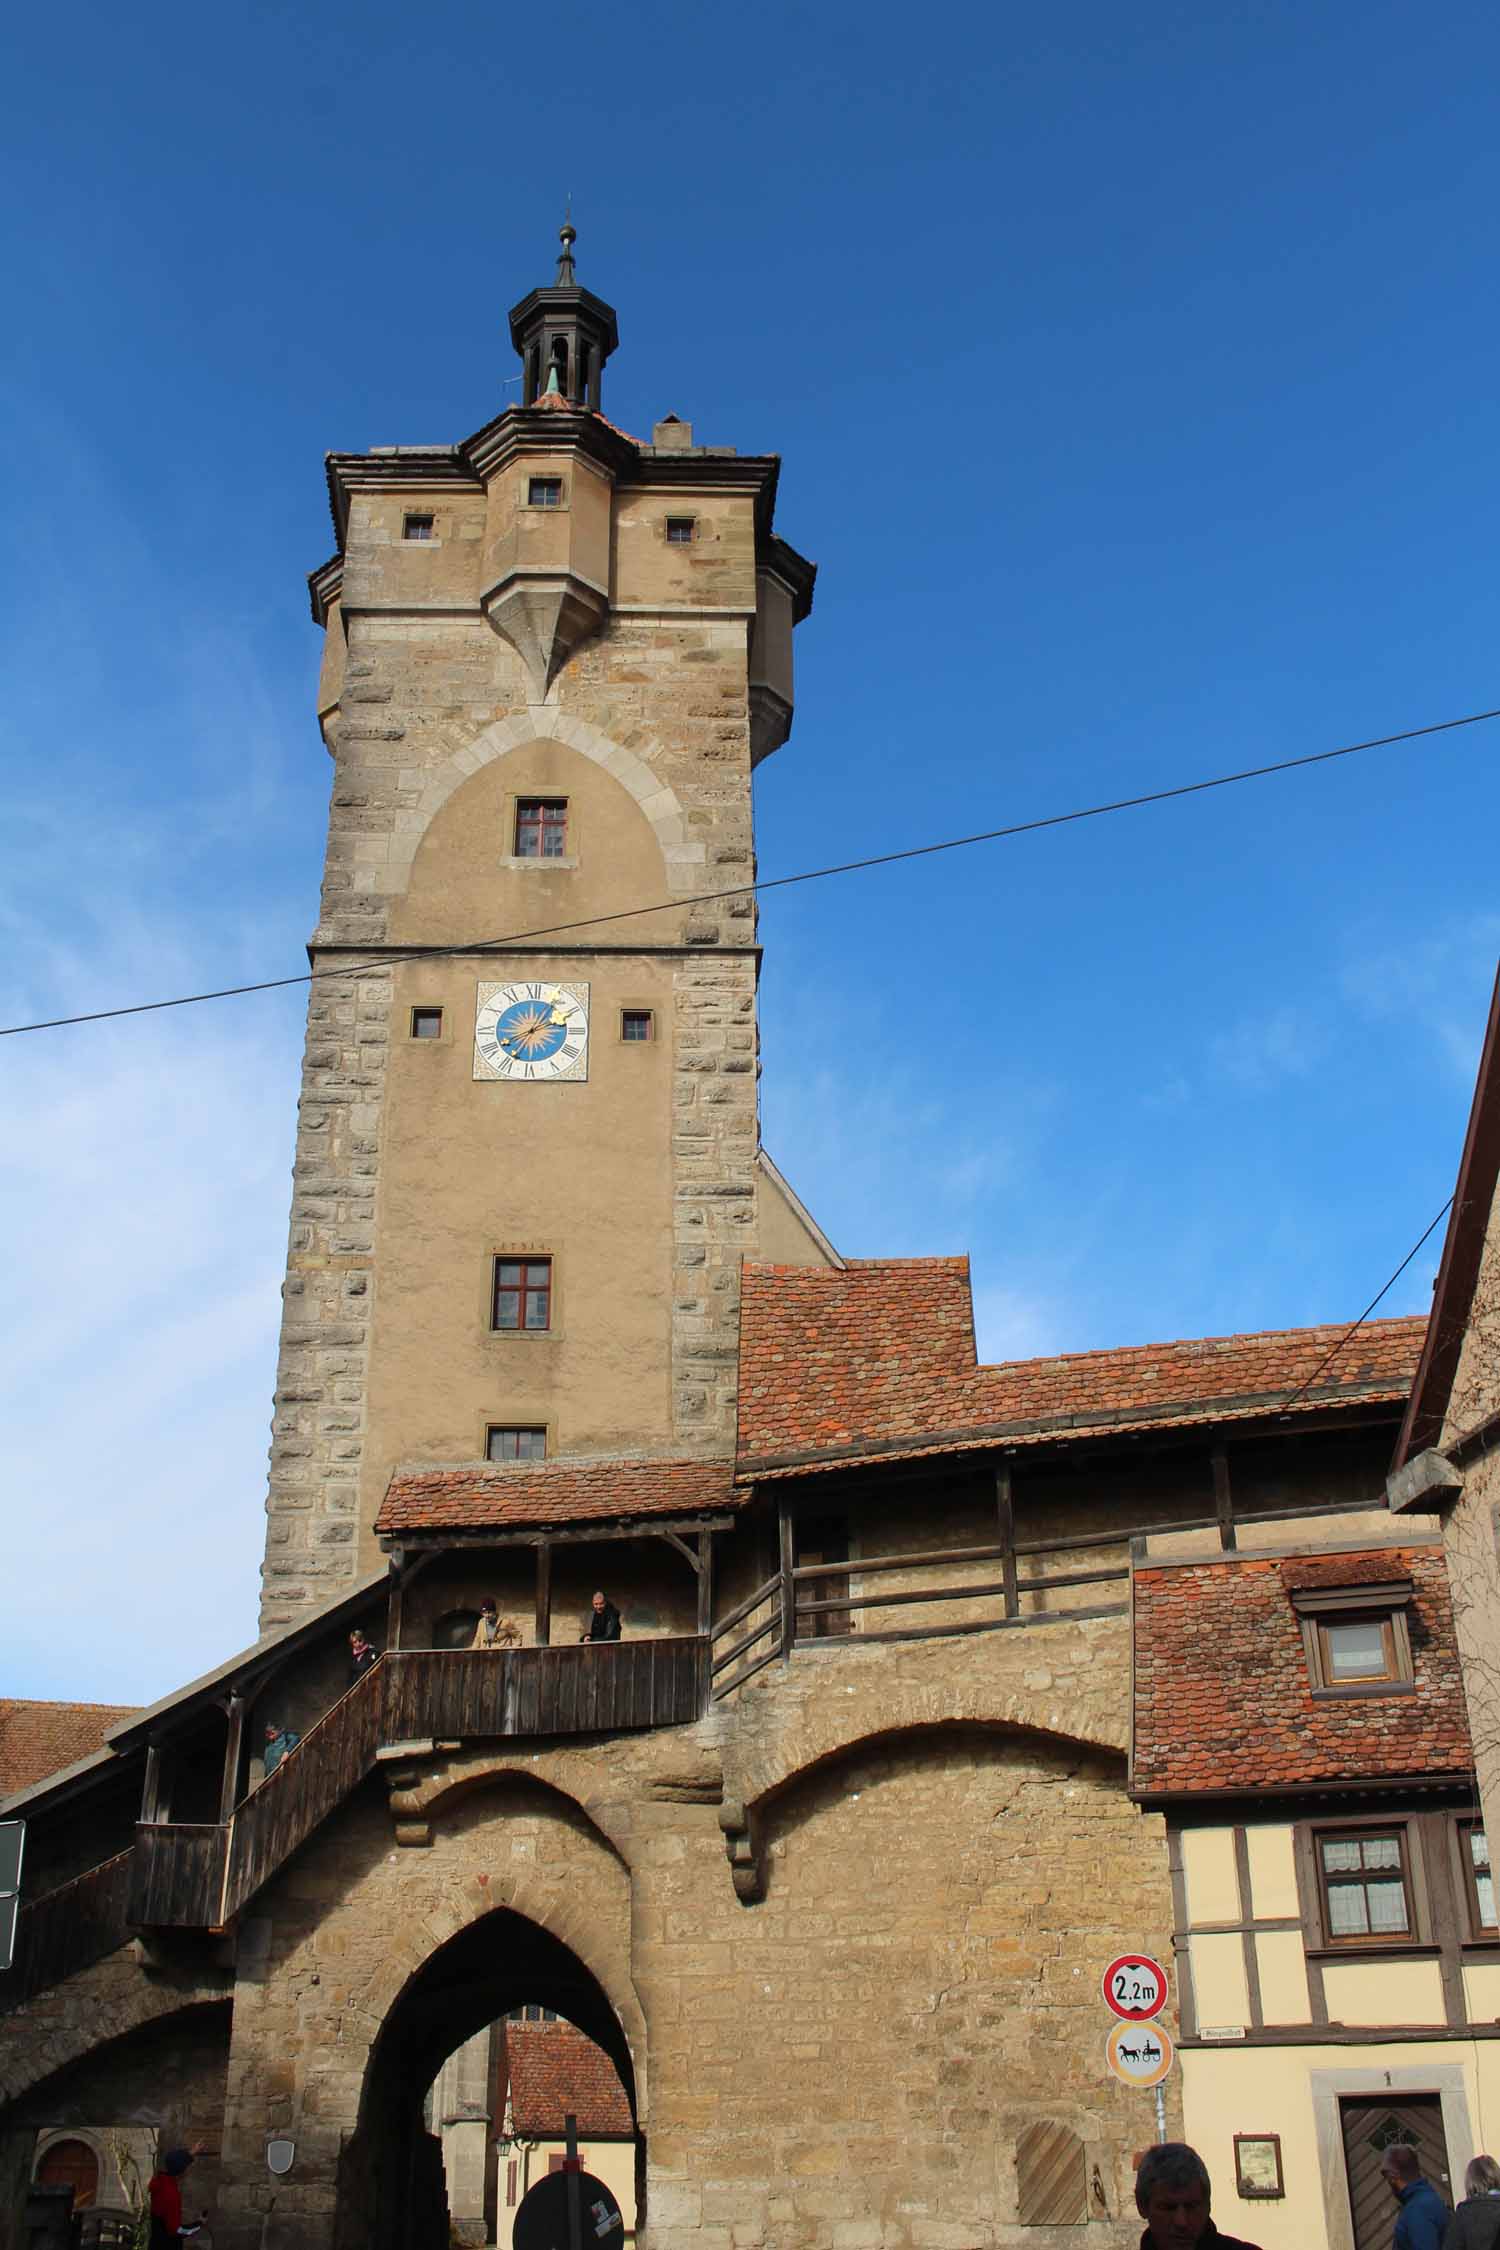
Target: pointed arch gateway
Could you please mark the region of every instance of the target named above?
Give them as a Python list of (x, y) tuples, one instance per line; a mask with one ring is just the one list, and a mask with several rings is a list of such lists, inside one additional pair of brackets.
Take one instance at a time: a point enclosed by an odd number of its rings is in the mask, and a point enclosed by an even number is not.
[(397, 1993), (371, 2046), (365, 2069), (357, 2125), (339, 2156), (335, 2250), (450, 2250), (440, 2151), (423, 2120), (424, 2096), (447, 2057), (479, 2030), (523, 2006), (540, 2005), (567, 2019), (604, 2050), (620, 2076), (635, 2123), (638, 2224), (644, 2220), (645, 2144), (640, 2130), (634, 2057), (618, 2012), (598, 1978), (566, 1942), (513, 1908), (501, 1906), (471, 1922), (428, 1956)]

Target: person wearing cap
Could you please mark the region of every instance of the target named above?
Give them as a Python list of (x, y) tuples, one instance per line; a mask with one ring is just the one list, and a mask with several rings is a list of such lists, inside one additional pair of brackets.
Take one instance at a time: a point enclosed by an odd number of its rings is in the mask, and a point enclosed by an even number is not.
[(265, 1746), (263, 1755), (264, 1773), (269, 1778), (286, 1753), (298, 1745), (300, 1738), (296, 1731), (285, 1724), (272, 1721), (267, 1723), (265, 1731)]
[(499, 1618), (494, 1597), (484, 1597), (481, 1602), (479, 1617), (471, 1644), (472, 1649), (484, 1650), (515, 1645), (520, 1637), (518, 1629), (512, 1620)]
[(150, 2250), (176, 2250), (183, 2239), (193, 2237), (199, 2230), (203, 2220), (185, 2222), (183, 2218), (180, 2181), (195, 2160), (197, 2151), (178, 2147), (168, 2150), (148, 2184), (147, 2194), (150, 2217)]

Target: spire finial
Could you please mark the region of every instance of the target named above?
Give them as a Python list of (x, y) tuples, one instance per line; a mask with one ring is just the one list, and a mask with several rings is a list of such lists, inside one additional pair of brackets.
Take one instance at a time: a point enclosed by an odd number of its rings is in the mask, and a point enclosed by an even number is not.
[(559, 236), (561, 248), (554, 286), (572, 287), (577, 285), (571, 247), (576, 240), (576, 231), (572, 224), (569, 204)]

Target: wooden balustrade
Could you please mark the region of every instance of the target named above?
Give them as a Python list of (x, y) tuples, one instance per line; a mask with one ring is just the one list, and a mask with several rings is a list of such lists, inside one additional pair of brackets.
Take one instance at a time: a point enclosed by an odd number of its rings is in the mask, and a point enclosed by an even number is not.
[(137, 1827), (128, 1909), (130, 1924), (147, 1929), (219, 1927), (224, 1919), (222, 1908), (228, 1830), (217, 1824), (143, 1823)]
[(230, 1827), (223, 1910), (229, 1919), (337, 1807), (372, 1768), (383, 1733), (384, 1665), (390, 1659), (381, 1659), (280, 1760), (274, 1771), (236, 1808)]
[(0, 1975), (0, 2013), (16, 2007), (47, 1988), (110, 1954), (127, 1942), (132, 1935), (128, 1911), (134, 1853), (128, 1849), (59, 1888), (22, 1903), (18, 1916), (14, 1960), (10, 1971)]
[(463, 1740), (618, 1732), (688, 1723), (702, 1715), (707, 1704), (709, 1645), (706, 1635), (581, 1644), (576, 1646), (485, 1651), (403, 1651), (388, 1653), (380, 1667), (385, 1680), (384, 1739), (390, 1742), (431, 1737)]

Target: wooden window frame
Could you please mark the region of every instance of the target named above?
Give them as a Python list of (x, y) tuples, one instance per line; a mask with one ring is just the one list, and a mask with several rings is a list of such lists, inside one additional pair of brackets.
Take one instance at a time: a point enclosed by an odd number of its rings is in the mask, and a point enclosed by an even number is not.
[[(555, 1283), (555, 1260), (550, 1252), (501, 1251), (492, 1253), (490, 1327), (493, 1334), (504, 1337), (548, 1335), (554, 1333)], [(517, 1296), (519, 1319), (515, 1324), (502, 1324), (499, 1318), (501, 1291)], [(543, 1323), (530, 1323), (525, 1318), (527, 1297), (545, 1294), (547, 1318)], [(506, 1265), (520, 1266), (521, 1278), (517, 1283), (501, 1283), (501, 1270)], [(533, 1269), (545, 1268), (545, 1284), (536, 1284), (530, 1279)]]
[[(656, 1011), (648, 1006), (622, 1006), (620, 1013), (620, 1043), (636, 1045), (656, 1043)], [(633, 1035), (625, 1028), (632, 1019), (644, 1019), (646, 1027), (644, 1033)]]
[[(1412, 1585), (1408, 1579), (1361, 1586), (1293, 1590), (1291, 1599), (1301, 1627), (1311, 1692), (1317, 1700), (1413, 1694), (1415, 1687), (1409, 1625)], [(1351, 1681), (1334, 1679), (1326, 1638), (1330, 1626), (1374, 1621), (1380, 1624), (1387, 1668), (1382, 1675)]]
[[(1477, 1883), (1469, 1842), (1471, 1831), (1484, 1831), (1485, 1825), (1482, 1814), (1458, 1817), (1454, 1823), (1456, 1845), (1460, 1864), (1462, 1893), (1466, 1902), (1468, 1937), (1465, 1942), (1484, 1944), (1500, 1944), (1500, 1917), (1487, 1923), (1481, 1919)], [(1495, 1873), (1492, 1859), (1491, 1870), (1492, 1896), (1494, 1892)]]
[(669, 515), (664, 518), (664, 540), (667, 545), (690, 546), (697, 542), (697, 520), (695, 516)]
[[(516, 1465), (549, 1458), (549, 1426), (544, 1423), (527, 1422), (523, 1423), (486, 1423), (484, 1460), (495, 1465)], [(491, 1440), (500, 1435), (540, 1437), (542, 1442), (540, 1454), (534, 1453), (496, 1456), (491, 1451)]]
[[(526, 507), (555, 513), (565, 505), (565, 482), (562, 476), (546, 473), (528, 474)], [(544, 490), (549, 495), (545, 498), (537, 498), (538, 490)]]
[[(511, 857), (520, 860), (560, 866), (565, 864), (567, 855), (569, 799), (554, 795), (528, 795), (515, 797)], [(523, 848), (523, 823), (534, 817), (538, 845), (545, 847), (553, 813), (559, 816), (558, 851), (549, 853), (544, 847), (531, 852)]]
[(437, 542), (435, 512), (423, 510), (405, 512), (403, 519), (402, 538), (404, 543), (433, 544)]
[[(1406, 1818), (1376, 1819), (1359, 1822), (1314, 1826), (1310, 1831), (1312, 1866), (1320, 1925), (1321, 1949), (1336, 1955), (1408, 1949), (1423, 1945), (1422, 1900), (1416, 1876), (1409, 1822)], [(1334, 1933), (1329, 1903), (1329, 1876), (1323, 1861), (1322, 1845), (1335, 1842), (1362, 1842), (1389, 1836), (1397, 1840), (1400, 1878), (1408, 1923), (1405, 1930), (1339, 1934)], [(1389, 1879), (1389, 1871), (1361, 1870), (1358, 1878), (1332, 1878), (1337, 1887), (1347, 1888), (1370, 1877)]]
[[(439, 1005), (424, 1004), (411, 1006), (409, 1022), (409, 1035), (412, 1040), (433, 1044), (442, 1042), (444, 1035), (444, 1008)], [(435, 1019), (435, 1028), (429, 1031), (417, 1029), (419, 1019)]]

